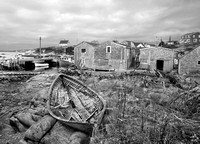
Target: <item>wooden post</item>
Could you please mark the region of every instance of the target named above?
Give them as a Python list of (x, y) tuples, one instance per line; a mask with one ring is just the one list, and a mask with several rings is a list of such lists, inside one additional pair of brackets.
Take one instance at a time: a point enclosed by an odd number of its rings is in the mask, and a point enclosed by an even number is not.
[(149, 54), (148, 63), (149, 66), (148, 67), (150, 71), (150, 65), (151, 61), (150, 63), (151, 59), (151, 50), (149, 50)]
[(39, 39), (40, 41), (40, 45), (39, 43), (40, 49), (40, 58), (41, 56), (41, 37)]

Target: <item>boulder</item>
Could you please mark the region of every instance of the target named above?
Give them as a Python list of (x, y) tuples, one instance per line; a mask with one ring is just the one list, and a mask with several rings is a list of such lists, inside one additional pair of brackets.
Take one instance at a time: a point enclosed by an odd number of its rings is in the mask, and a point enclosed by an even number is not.
[(41, 143), (48, 144), (69, 144), (70, 141), (69, 140), (70, 136), (76, 131), (71, 128), (67, 126), (63, 125), (58, 121), (53, 127), (50, 132), (45, 135), (46, 136), (42, 138)]
[(158, 104), (165, 105), (169, 102), (170, 97), (168, 95), (161, 93), (157, 93), (151, 92), (148, 94), (151, 99)]
[(41, 141), (41, 143), (46, 144), (89, 144), (90, 140), (89, 136), (81, 132), (78, 132), (75, 130), (66, 125), (64, 125), (58, 121), (53, 127), (50, 132), (43, 137)]
[(37, 106), (36, 111), (34, 114), (41, 116), (44, 116), (48, 114), (48, 110), (46, 108), (42, 107), (38, 107)]
[(27, 127), (21, 123), (20, 123), (18, 119), (13, 116), (9, 119), (10, 126), (11, 125), (15, 132), (23, 132), (27, 130)]
[(90, 142), (90, 138), (85, 134), (81, 132), (76, 132), (72, 134), (69, 140), (70, 140), (70, 143), (68, 144), (89, 144)]
[(37, 122), (35, 121), (34, 121), (31, 113), (27, 112), (22, 112), (15, 115), (15, 116), (19, 121), (19, 122), (28, 127), (29, 127)]
[(36, 142), (39, 142), (44, 135), (51, 129), (56, 122), (56, 119), (55, 119), (49, 115), (44, 116), (40, 121), (39, 121), (31, 126), (25, 133), (24, 139), (27, 140), (25, 139), (29, 139)]

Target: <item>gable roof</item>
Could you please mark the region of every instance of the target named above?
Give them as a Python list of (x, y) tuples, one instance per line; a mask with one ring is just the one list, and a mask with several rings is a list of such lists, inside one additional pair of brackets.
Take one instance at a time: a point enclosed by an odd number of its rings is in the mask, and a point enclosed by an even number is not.
[(60, 40), (59, 44), (68, 44), (69, 40)]
[(141, 50), (154, 49), (161, 49), (170, 51), (174, 51), (174, 50), (169, 48), (163, 47), (147, 47), (143, 48), (138, 48)]
[(84, 42), (94, 47), (98, 46), (100, 44), (89, 42)]
[(125, 40), (127, 41), (123, 41), (122, 43), (127, 46), (132, 47), (139, 47), (137, 46), (145, 47), (145, 44), (142, 42), (137, 42), (131, 41)]
[(76, 47), (82, 44), (82, 43), (86, 43), (92, 46), (92, 47), (96, 47), (103, 44), (107, 42), (113, 43), (117, 45), (120, 45), (124, 47), (127, 47), (127, 45), (117, 42), (110, 41), (106, 41), (102, 43), (96, 43), (84, 41), (82, 41), (82, 42), (76, 45), (75, 47)]
[(94, 47), (98, 46), (100, 44), (90, 42), (84, 41), (81, 42), (74, 47), (76, 47), (84, 43), (88, 44)]
[(143, 43), (137, 42), (133, 42), (136, 47), (139, 47), (137, 46), (142, 45), (142, 47), (145, 47)]
[(125, 44), (113, 41), (112, 42), (112, 43), (120, 45), (124, 47), (128, 46), (126, 45)]
[(186, 54), (179, 58), (177, 59), (181, 59), (192, 52), (193, 51), (197, 49), (198, 48), (200, 48), (200, 46), (196, 46), (194, 49), (188, 50), (188, 52)]
[(188, 35), (199, 34), (200, 32), (190, 32), (192, 33), (187, 33), (182, 36)]

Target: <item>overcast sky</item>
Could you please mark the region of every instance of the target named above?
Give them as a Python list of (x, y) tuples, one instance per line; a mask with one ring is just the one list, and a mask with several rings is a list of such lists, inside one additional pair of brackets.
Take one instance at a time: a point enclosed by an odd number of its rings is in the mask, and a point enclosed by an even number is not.
[(97, 40), (101, 42), (107, 40), (127, 40), (140, 41), (153, 42), (162, 37), (163, 40), (167, 40), (171, 34), (172, 39), (179, 39), (181, 35), (190, 32), (200, 31), (200, 0), (0, 0), (0, 50), (5, 49), (9, 50), (18, 49), (30, 49), (39, 47), (39, 37), (42, 36), (42, 47), (49, 46), (57, 46), (61, 39), (68, 39), (72, 45), (83, 41), (88, 41)]

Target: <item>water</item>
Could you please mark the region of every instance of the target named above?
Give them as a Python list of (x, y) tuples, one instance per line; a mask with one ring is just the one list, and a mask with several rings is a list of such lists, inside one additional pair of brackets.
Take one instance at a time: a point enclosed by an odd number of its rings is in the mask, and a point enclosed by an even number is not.
[(22, 54), (24, 53), (16, 52), (0, 52), (0, 59), (5, 58), (3, 59), (7, 59), (16, 58), (17, 55)]
[[(8, 59), (13, 59), (18, 58), (16, 57), (22, 55), (25, 53), (19, 52), (0, 52), (0, 62), (5, 60)], [(35, 67), (34, 71), (43, 71), (49, 70), (53, 69), (48, 67), (48, 66), (44, 67)]]

